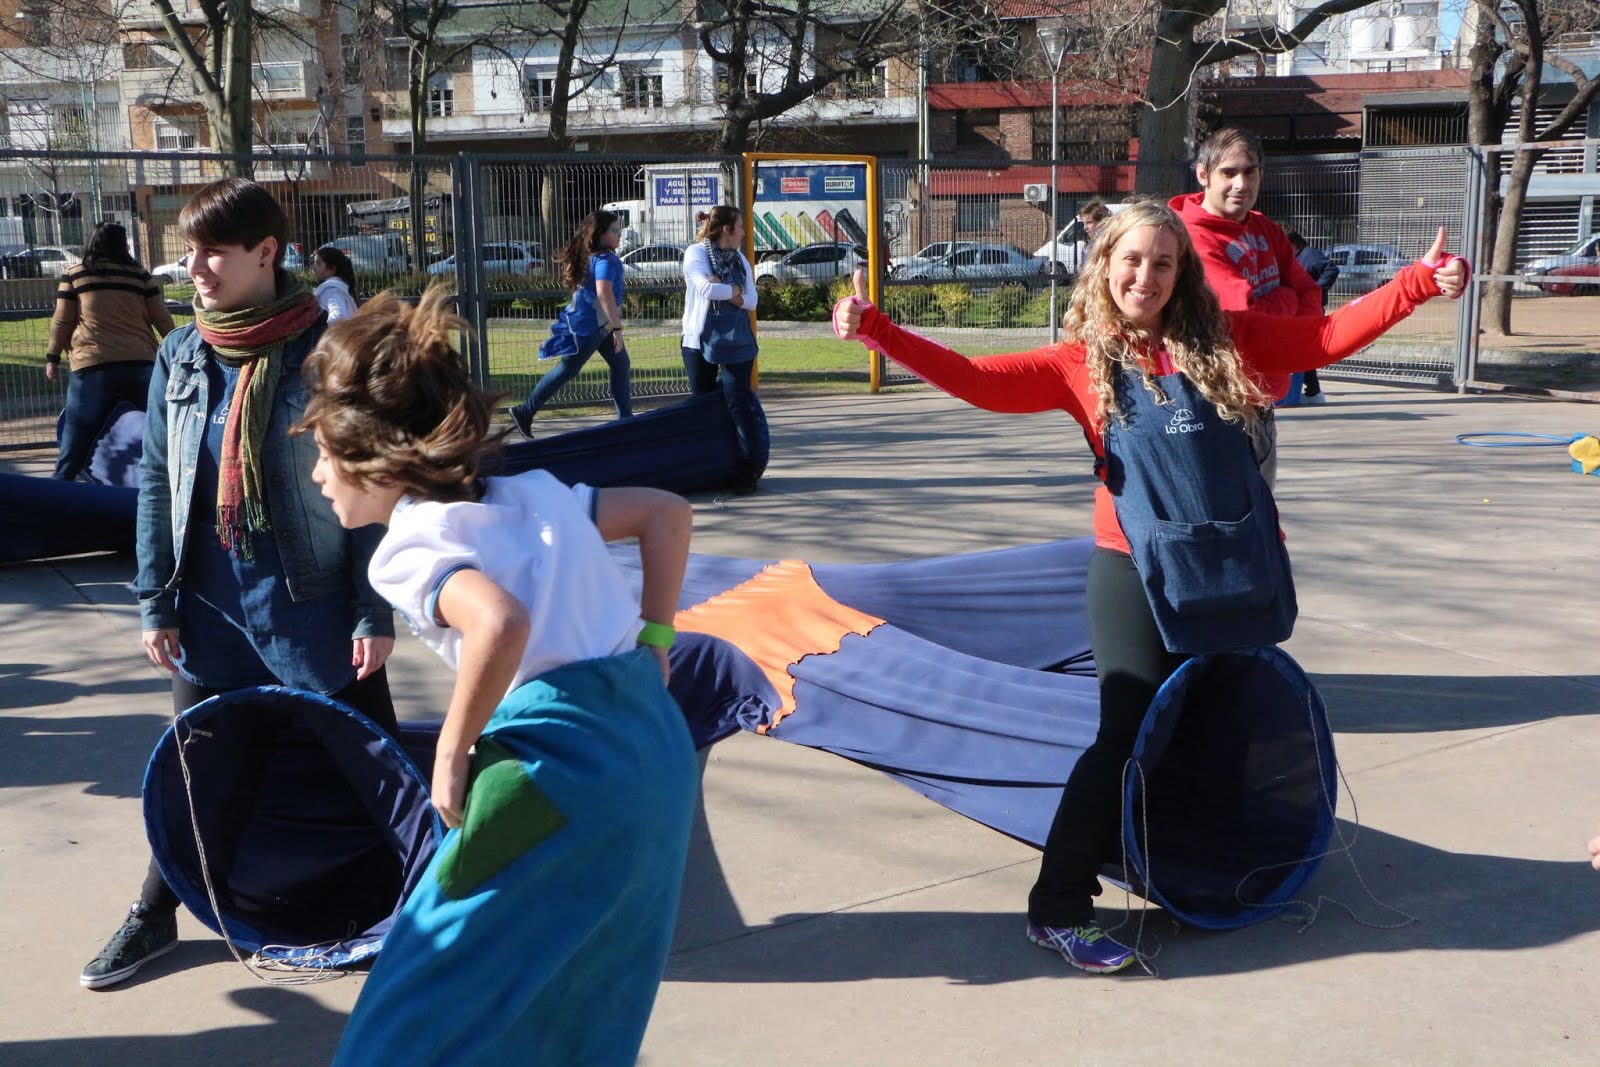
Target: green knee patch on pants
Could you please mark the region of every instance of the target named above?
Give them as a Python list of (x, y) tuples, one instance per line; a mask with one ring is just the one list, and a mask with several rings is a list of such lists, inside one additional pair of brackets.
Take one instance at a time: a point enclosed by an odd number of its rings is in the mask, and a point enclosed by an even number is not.
[(567, 824), (563, 814), (534, 782), (522, 761), (504, 746), (487, 737), (478, 740), (473, 758), (474, 765), (460, 833), (442, 857), (436, 872), (440, 889), (453, 900), (470, 895), (498, 873)]

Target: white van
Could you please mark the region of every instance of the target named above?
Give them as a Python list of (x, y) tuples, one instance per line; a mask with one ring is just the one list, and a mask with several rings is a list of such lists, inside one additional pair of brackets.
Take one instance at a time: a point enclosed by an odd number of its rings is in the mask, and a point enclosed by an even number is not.
[(329, 246), (340, 249), (350, 258), (353, 268), (359, 272), (389, 273), (393, 274), (404, 273), (409, 270), (409, 255), (404, 237), (400, 233), (347, 234), (328, 242)]
[[(1058, 234), (1055, 241), (1047, 242), (1034, 253), (1034, 257), (1047, 260), (1057, 259), (1068, 273), (1076, 274), (1080, 269), (1088, 251), (1088, 236), (1076, 212)], [(1124, 209), (1127, 204), (1107, 204), (1107, 208), (1113, 216)], [(1059, 257), (1056, 251), (1059, 246)]]

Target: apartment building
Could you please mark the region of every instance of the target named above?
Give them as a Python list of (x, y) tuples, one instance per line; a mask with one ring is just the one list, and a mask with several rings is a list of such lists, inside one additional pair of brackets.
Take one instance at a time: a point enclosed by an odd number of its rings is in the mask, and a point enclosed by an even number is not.
[[(658, 21), (636, 21), (625, 3), (595, 4), (583, 29), (573, 100), (568, 103), (568, 130), (574, 151), (625, 155), (678, 154), (710, 150), (723, 112), (716, 100), (729, 75), (706, 55), (676, 9), (664, 7)], [(480, 41), (428, 82), (426, 136), (430, 146), (459, 150), (547, 152), (560, 48), (559, 37), (526, 23), (521, 31), (506, 19), (503, 4), (462, 4), (441, 33), (443, 44)], [(892, 62), (856, 74), (766, 123), (758, 132), (764, 148), (799, 143), (832, 151), (908, 155), (914, 150), (918, 111), (916, 64)], [(788, 57), (775, 42), (756, 40), (750, 48), (756, 59), (745, 86), (751, 92), (771, 92), (780, 87)], [(382, 135), (391, 144), (405, 144), (411, 139), (410, 104), (403, 86), (386, 94)], [(846, 37), (812, 31), (807, 53), (849, 50)], [(404, 38), (389, 42), (397, 57), (390, 67), (403, 66)]]
[[(1438, 70), (1451, 65), (1457, 21), (1444, 19), (1440, 0), (1379, 0), (1355, 11), (1337, 15), (1324, 22), (1293, 50), (1272, 55), (1244, 57), (1230, 64), (1227, 72), (1245, 76), (1286, 76), (1342, 74), (1379, 74)], [(1227, 7), (1226, 29), (1231, 36), (1265, 28), (1290, 29), (1318, 5), (1317, 0), (1236, 0)], [(1223, 29), (1219, 19), (1207, 28), (1213, 33)]]
[(53, 16), (49, 7), (31, 5), (25, 0), (0, 0), (0, 151), (47, 151), (84, 153), (87, 158), (67, 159), (0, 157), (0, 221), (0, 245), (80, 245), (94, 219), (108, 217), (126, 218), (131, 210), (130, 192), (124, 174), (99, 166), (93, 154), (127, 146), (127, 126), (120, 103), (119, 76), (120, 57), (105, 24), (88, 26)]

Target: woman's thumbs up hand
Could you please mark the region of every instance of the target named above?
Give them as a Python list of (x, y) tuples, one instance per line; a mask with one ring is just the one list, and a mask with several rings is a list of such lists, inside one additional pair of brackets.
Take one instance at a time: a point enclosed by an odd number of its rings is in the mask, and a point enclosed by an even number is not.
[(865, 269), (859, 268), (853, 274), (854, 295), (843, 298), (835, 306), (833, 313), (833, 323), (836, 334), (842, 340), (859, 339), (859, 330), (865, 309), (871, 306)]
[(1435, 267), (1434, 281), (1443, 295), (1450, 299), (1456, 299), (1461, 296), (1470, 277), (1470, 263), (1461, 257), (1446, 253), (1447, 229), (1441, 226), (1435, 239), (1427, 254), (1422, 261), (1425, 265)]

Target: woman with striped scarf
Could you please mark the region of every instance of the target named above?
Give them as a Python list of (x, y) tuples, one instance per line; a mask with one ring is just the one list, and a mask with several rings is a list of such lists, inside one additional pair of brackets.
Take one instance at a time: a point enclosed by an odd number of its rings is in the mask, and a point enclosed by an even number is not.
[[(301, 366), (322, 335), (326, 317), (310, 290), (281, 268), (289, 228), (282, 209), (264, 187), (233, 177), (205, 186), (178, 215), (196, 289), (194, 322), (171, 333), (159, 349), (152, 375), (140, 473), (134, 590), (140, 604), (144, 650), (154, 664), (172, 673), (175, 713), (225, 691), (276, 684), (333, 695), (391, 732), (396, 722), (383, 667), (394, 642), (391, 610), (368, 583), (367, 565), (382, 528), (344, 531), (310, 477), (317, 455), (314, 443), (288, 433), (309, 402)], [(191, 757), (227, 762), (229, 795), (213, 798), (195, 814), (223, 914), (234, 911), (230, 883), (239, 829), (250, 814), (264, 763), (278, 740), (278, 724), (242, 716), (238, 728), (190, 738)], [(138, 901), (121, 928), (82, 973), (81, 985), (95, 990), (124, 981), (149, 960), (176, 947), (176, 898), (153, 859)]]

